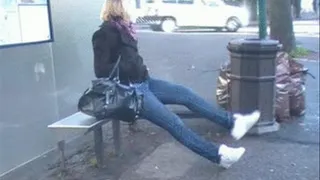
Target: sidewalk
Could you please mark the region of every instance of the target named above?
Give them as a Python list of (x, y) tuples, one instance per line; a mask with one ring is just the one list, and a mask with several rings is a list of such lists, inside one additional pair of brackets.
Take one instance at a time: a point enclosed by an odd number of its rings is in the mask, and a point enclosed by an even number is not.
[[(246, 153), (242, 159), (228, 170), (224, 170), (190, 151), (178, 143), (167, 133), (161, 129), (145, 121), (139, 121), (137, 131), (131, 133), (123, 125), (123, 155), (117, 158), (112, 155), (112, 143), (109, 131), (106, 136), (107, 142), (107, 164), (105, 168), (101, 170), (94, 169), (93, 153), (90, 146), (86, 146), (84, 151), (81, 151), (73, 156), (68, 161), (68, 166), (70, 170), (65, 180), (77, 179), (78, 180), (136, 180), (285, 180), (289, 179), (294, 180), (319, 180), (319, 80), (319, 62), (303, 62), (312, 74), (316, 76), (316, 80), (308, 76), (307, 87), (307, 115), (290, 123), (282, 124), (280, 131), (273, 133), (260, 136), (247, 136), (239, 141), (235, 141), (229, 136), (227, 132), (209, 121), (192, 116), (183, 109), (172, 107), (176, 111), (181, 115), (188, 126), (210, 141), (220, 143), (225, 143), (232, 146), (243, 146), (247, 149)], [(54, 175), (45, 176), (42, 180), (55, 180), (59, 175), (57, 167), (53, 166), (51, 172)], [(203, 76), (200, 83), (211, 81), (213, 73)]]
[[(293, 22), (294, 30), (295, 34), (311, 34), (319, 36), (319, 20), (298, 20), (300, 21), (295, 21)], [(254, 33), (258, 33), (258, 22), (253, 22), (247, 27), (246, 27), (239, 29), (239, 32)], [(268, 33), (270, 33), (270, 27), (268, 27)]]
[[(166, 142), (161, 145), (149, 155), (145, 157), (142, 161), (128, 170), (121, 176), (120, 180), (223, 180), (249, 180), (253, 179), (266, 180), (285, 180), (289, 179), (294, 180), (315, 180), (319, 179), (319, 80), (319, 64), (315, 62), (302, 62), (309, 68), (311, 73), (316, 75), (316, 80), (308, 77), (307, 98), (307, 116), (288, 124), (282, 124), (281, 130), (275, 133), (259, 136), (248, 136), (239, 142), (235, 142), (223, 131), (216, 128), (208, 127), (204, 127), (210, 125), (197, 119), (187, 120), (188, 124), (194, 129), (199, 129), (203, 132), (207, 132), (206, 137), (217, 142), (224, 142), (236, 146), (243, 146), (248, 149), (243, 159), (236, 164), (229, 170), (223, 170), (191, 152), (173, 140)], [(190, 121), (196, 121), (203, 123), (198, 128)]]
[[(293, 25), (319, 25), (319, 19), (311, 19), (307, 20), (295, 20), (293, 21)], [(258, 26), (259, 24), (259, 22), (257, 21), (251, 21), (249, 25), (249, 27), (252, 26)], [(269, 25), (269, 22), (268, 23)]]

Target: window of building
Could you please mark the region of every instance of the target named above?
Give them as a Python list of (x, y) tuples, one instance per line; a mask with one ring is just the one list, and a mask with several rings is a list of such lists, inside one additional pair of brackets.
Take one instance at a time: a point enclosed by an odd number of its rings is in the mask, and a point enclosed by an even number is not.
[(0, 48), (4, 47), (13, 46), (24, 44), (36, 43), (47, 42), (51, 42), (53, 39), (52, 35), (52, 31), (50, 11), (50, 4), (49, 0), (0, 0)]

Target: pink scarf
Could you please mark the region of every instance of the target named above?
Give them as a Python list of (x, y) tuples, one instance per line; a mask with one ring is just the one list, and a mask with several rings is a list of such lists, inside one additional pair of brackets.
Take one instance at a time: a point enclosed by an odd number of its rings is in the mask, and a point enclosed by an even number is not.
[(121, 17), (113, 17), (115, 18), (111, 18), (113, 19), (109, 21), (114, 24), (117, 28), (117, 29), (121, 30), (125, 30), (125, 32), (126, 32), (135, 40), (137, 40), (136, 33), (135, 28), (134, 30), (133, 24), (132, 22), (128, 22), (124, 21)]

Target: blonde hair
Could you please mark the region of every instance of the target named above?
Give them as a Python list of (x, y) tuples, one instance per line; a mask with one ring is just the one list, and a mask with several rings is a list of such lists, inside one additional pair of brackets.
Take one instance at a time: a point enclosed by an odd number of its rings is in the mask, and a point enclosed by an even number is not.
[(105, 2), (103, 3), (100, 15), (100, 19), (104, 21), (106, 21), (110, 20), (110, 18), (117, 16), (123, 18), (124, 21), (129, 22), (130, 22), (130, 17), (126, 10), (125, 9), (123, 5), (123, 0), (105, 0)]

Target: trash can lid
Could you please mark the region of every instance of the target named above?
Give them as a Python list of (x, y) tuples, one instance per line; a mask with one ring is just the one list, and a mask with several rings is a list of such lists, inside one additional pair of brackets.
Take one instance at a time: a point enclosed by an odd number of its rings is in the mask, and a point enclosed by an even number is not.
[(263, 52), (268, 53), (275, 52), (280, 50), (282, 46), (279, 43), (279, 41), (269, 39), (265, 39), (261, 40), (262, 39), (256, 39), (253, 38), (249, 39), (235, 39), (229, 42), (227, 48), (229, 51), (234, 52), (247, 52), (256, 53), (254, 52), (261, 53)]

